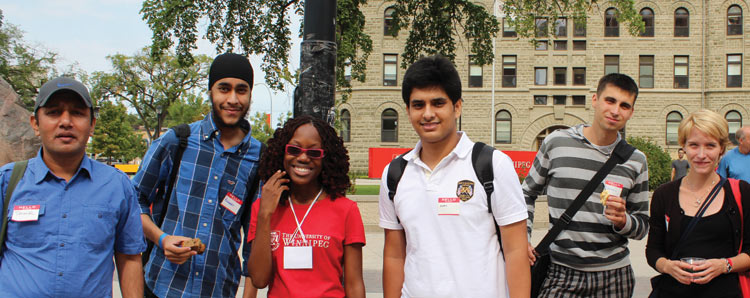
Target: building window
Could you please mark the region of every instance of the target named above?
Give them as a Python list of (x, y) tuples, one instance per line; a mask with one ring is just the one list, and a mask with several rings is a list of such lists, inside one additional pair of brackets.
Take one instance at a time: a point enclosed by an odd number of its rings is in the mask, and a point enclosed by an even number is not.
[(502, 87), (516, 87), (516, 56), (503, 56), (503, 70)]
[(689, 60), (688, 56), (674, 56), (674, 88), (679, 89), (684, 89), (689, 88), (689, 77), (688, 79), (689, 66), (688, 64)]
[(617, 9), (613, 8), (610, 8), (605, 11), (605, 37), (619, 37), (619, 24), (616, 18)]
[(582, 68), (574, 67), (573, 70), (573, 85), (585, 85), (586, 83), (586, 68)]
[(683, 117), (679, 112), (673, 111), (668, 114), (666, 120), (666, 141), (667, 145), (678, 145), (678, 128)]
[(643, 8), (640, 12), (640, 14), (644, 23), (644, 30), (640, 32), (640, 36), (645, 37), (654, 37), (654, 14), (652, 9), (648, 8)]
[(385, 9), (384, 14), (384, 33), (382, 33), (386, 36), (391, 36), (395, 37), (397, 36), (397, 32), (392, 32), (394, 25), (394, 20), (393, 15), (395, 11), (395, 8), (391, 7), (389, 7)]
[(604, 70), (604, 74), (617, 73), (619, 73), (619, 56), (617, 55), (605, 55), (604, 59), (605, 61)]
[(585, 96), (583, 95), (575, 95), (573, 96), (572, 97), (572, 104), (575, 105), (585, 105)]
[(726, 87), (742, 87), (742, 54), (727, 54), (727, 70)]
[(503, 18), (503, 37), (517, 37), (517, 34), (514, 27), (509, 24), (509, 22), (508, 18)]
[(553, 70), (554, 75), (553, 82), (554, 85), (566, 85), (566, 72), (567, 68), (563, 67), (555, 67)]
[(567, 19), (565, 18), (558, 18), (555, 22), (555, 36), (558, 37), (567, 37)]
[(584, 40), (574, 40), (573, 43), (573, 50), (580, 51), (585, 51), (586, 49), (586, 41)]
[(573, 34), (574, 37), (586, 37), (586, 20), (585, 18), (580, 21), (575, 21), (574, 19), (573, 25), (574, 29)]
[(344, 79), (348, 82), (352, 81), (351, 80), (351, 74), (352, 68), (351, 63), (349, 59), (347, 59), (344, 63)]
[(566, 103), (566, 96), (564, 95), (554, 95), (553, 98), (553, 104), (556, 105), (565, 105)]
[(742, 35), (742, 9), (737, 5), (733, 5), (728, 8), (727, 15), (727, 35)]
[(535, 70), (535, 75), (534, 84), (537, 85), (547, 85), (547, 68), (545, 67), (536, 67)]
[(548, 30), (547, 25), (548, 27), (548, 22), (547, 18), (536, 18), (535, 21), (535, 36), (538, 37), (546, 37), (548, 32), (547, 33)]
[(483, 87), (483, 69), (482, 65), (477, 64), (474, 60), (474, 56), (469, 56), (469, 87)]
[(536, 44), (535, 50), (541, 51), (545, 51), (548, 49), (548, 45), (546, 40), (539, 40), (541, 41), (537, 41)]
[(554, 43), (554, 50), (558, 51), (563, 50), (567, 50), (567, 40), (555, 40)]
[(512, 121), (511, 114), (506, 110), (501, 110), (496, 114), (495, 137), (495, 143), (511, 143), (511, 127)]
[[(728, 112), (725, 116), (726, 121), (728, 122), (729, 138), (733, 144), (738, 145), (738, 141), (736, 138), (736, 133), (742, 126), (742, 118), (740, 113), (734, 110)], [(744, 136), (747, 137), (749, 136)]]
[(381, 117), (381, 142), (398, 142), (398, 114), (395, 110), (391, 109), (387, 109), (382, 112)]
[(547, 96), (545, 95), (535, 95), (534, 98), (534, 105), (547, 105)]
[(639, 56), (639, 78), (640, 88), (654, 88), (654, 56)]
[(351, 117), (350, 113), (347, 109), (343, 109), (341, 112), (340, 121), (341, 126), (340, 135), (343, 141), (346, 142), (350, 142), (351, 140)]
[(674, 37), (689, 37), (689, 12), (684, 8), (681, 7), (675, 10), (674, 21)]
[(398, 56), (395, 54), (384, 54), (383, 78), (383, 86), (396, 86), (397, 82), (397, 66)]

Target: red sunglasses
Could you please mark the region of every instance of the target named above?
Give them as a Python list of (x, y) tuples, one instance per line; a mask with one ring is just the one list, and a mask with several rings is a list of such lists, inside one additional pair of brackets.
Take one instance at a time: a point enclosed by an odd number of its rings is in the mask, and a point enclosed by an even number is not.
[(304, 153), (310, 158), (315, 159), (322, 159), (324, 156), (324, 150), (319, 148), (311, 149), (305, 149), (295, 145), (287, 144), (285, 147), (285, 153), (294, 156), (298, 156)]

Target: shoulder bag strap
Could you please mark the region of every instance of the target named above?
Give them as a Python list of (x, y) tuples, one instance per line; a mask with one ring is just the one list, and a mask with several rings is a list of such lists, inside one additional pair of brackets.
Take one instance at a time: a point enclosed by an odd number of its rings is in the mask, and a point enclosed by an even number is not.
[(535, 249), (538, 253), (543, 254), (547, 252), (551, 243), (555, 240), (561, 231), (564, 230), (571, 221), (576, 212), (581, 208), (596, 188), (617, 164), (623, 163), (629, 159), (635, 148), (627, 143), (623, 138), (621, 141), (617, 144), (609, 158), (606, 162), (583, 189), (579, 194), (574, 201), (565, 211)]
[(731, 178), (728, 178), (732, 191), (734, 197), (738, 207), (738, 211), (740, 215), (740, 227), (741, 227), (739, 251), (740, 253), (742, 250), (743, 240), (744, 234), (743, 207), (739, 183), (739, 180)]
[(24, 174), (29, 160), (15, 162), (12, 172), (3, 202), (2, 217), (2, 224), (0, 228), (0, 254), (1, 256), (4, 245), (5, 237), (7, 232), (8, 214), (9, 203), (16, 186)]
[(675, 259), (682, 245), (688, 236), (692, 231), (698, 222), (702, 217), (708, 207), (720, 191), (722, 187), (727, 180), (720, 176), (720, 181), (712, 190), (707, 198), (700, 207), (698, 211), (682, 234), (680, 238), (676, 244), (670, 259)]

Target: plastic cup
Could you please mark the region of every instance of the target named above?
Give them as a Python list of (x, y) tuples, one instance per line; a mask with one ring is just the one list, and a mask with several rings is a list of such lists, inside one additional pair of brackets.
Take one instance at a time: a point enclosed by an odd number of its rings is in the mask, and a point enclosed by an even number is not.
[[(706, 260), (704, 258), (694, 257), (687, 257), (679, 259), (683, 262), (695, 266), (703, 264)], [(691, 273), (694, 273), (698, 271), (696, 271), (689, 269), (685, 271), (687, 271)]]

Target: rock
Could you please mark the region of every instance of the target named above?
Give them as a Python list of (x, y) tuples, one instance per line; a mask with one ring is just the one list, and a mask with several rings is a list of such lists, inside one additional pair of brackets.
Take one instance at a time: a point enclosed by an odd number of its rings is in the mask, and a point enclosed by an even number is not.
[(30, 117), (32, 113), (27, 110), (21, 105), (19, 97), (11, 87), (4, 79), (0, 78), (0, 165), (15, 161), (32, 158), (36, 155), (41, 145), (40, 139), (36, 136), (30, 125)]

